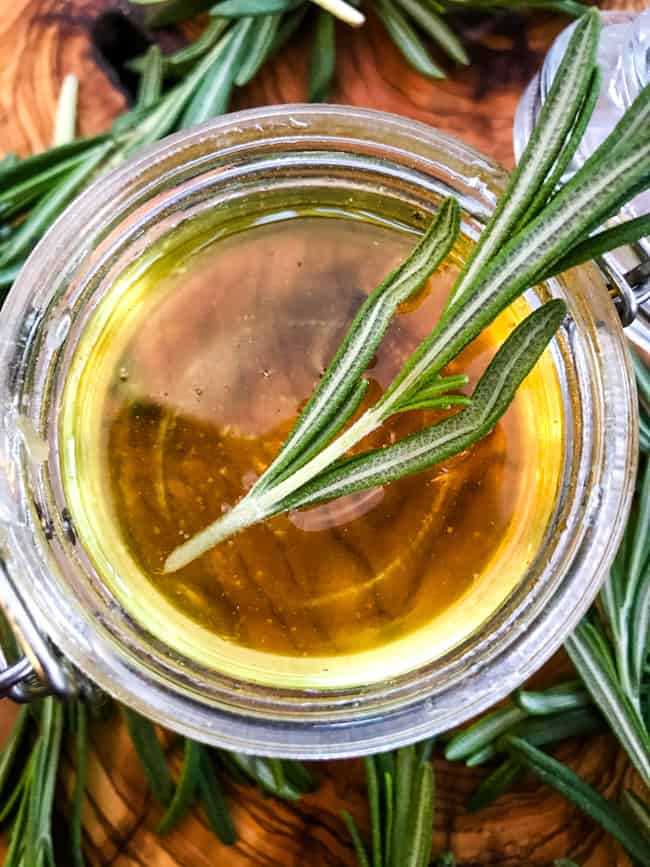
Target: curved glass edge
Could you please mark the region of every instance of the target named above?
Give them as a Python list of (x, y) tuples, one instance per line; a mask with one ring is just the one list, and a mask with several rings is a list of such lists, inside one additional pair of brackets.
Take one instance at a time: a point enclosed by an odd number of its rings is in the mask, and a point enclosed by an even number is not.
[[(477, 152), (422, 125), (378, 113), (327, 107), (297, 106), (240, 113), (175, 136), (94, 184), (59, 220), (33, 254), (0, 316), (2, 373), (0, 396), (4, 409), (0, 423), (0, 443), (6, 468), (0, 495), (0, 507), (8, 519), (5, 546), (12, 551), (11, 567), (32, 579), (27, 583), (42, 624), (65, 654), (115, 696), (168, 726), (193, 737), (243, 751), (308, 758), (357, 755), (398, 746), (455, 725), (506, 695), (554, 651), (585, 611), (603, 580), (622, 532), (633, 485), (636, 452), (633, 431), (635, 404), (630, 370), (614, 311), (604, 291), (596, 292), (587, 314), (595, 320), (602, 353), (599, 382), (590, 382), (594, 358), (582, 360), (584, 387), (596, 389), (594, 400), (602, 405), (604, 415), (591, 457), (601, 470), (600, 484), (592, 485), (584, 511), (585, 528), (565, 580), (536, 612), (534, 622), (487, 665), (479, 658), (466, 660), (462, 680), (432, 696), (433, 683), (422, 682), (415, 698), (385, 691), (382, 707), (371, 708), (358, 719), (301, 720), (301, 701), (295, 700), (295, 714), (273, 720), (263, 702), (247, 719), (222, 707), (217, 712), (189, 695), (170, 696), (169, 685), (156, 679), (144, 660), (139, 669), (135, 661), (121, 658), (85, 623), (79, 623), (73, 608), (58, 598), (55, 613), (48, 595), (47, 570), (55, 568), (57, 556), (65, 553), (66, 526), (52, 528), (55, 546), (46, 554), (35, 545), (34, 530), (41, 522), (24, 491), (16, 468), (27, 461), (39, 476), (46, 462), (38, 463), (40, 418), (36, 407), (15, 402), (25, 396), (25, 387), (46, 389), (46, 381), (20, 382), (27, 369), (26, 358), (37, 349), (42, 326), (51, 304), (52, 274), (65, 292), (83, 294), (83, 286), (75, 283), (74, 272), (99, 236), (98, 254), (120, 214), (141, 206), (156, 185), (155, 177), (166, 160), (171, 172), (184, 173), (187, 148), (195, 148), (198, 160), (209, 160), (211, 147), (222, 141), (221, 157), (247, 146), (227, 139), (247, 132), (257, 149), (265, 142), (303, 142), (306, 134), (329, 144), (333, 139), (351, 146), (370, 145), (447, 172), (488, 208), (506, 175)], [(17, 434), (18, 417), (32, 419), (34, 439)], [(449, 151), (448, 167), (432, 157)], [(54, 356), (66, 342), (62, 328), (60, 346), (48, 347)], [(260, 139), (267, 123), (274, 134), (268, 140)], [(582, 466), (586, 486), (593, 468)], [(341, 704), (350, 705), (350, 695), (341, 695)], [(513, 629), (512, 618), (500, 631)]]

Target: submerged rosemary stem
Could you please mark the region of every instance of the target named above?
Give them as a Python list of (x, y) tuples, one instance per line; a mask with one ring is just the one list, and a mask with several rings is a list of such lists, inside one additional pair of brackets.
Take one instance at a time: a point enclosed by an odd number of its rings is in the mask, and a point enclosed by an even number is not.
[(380, 426), (385, 416), (377, 414), (376, 407), (371, 407), (349, 428), (322, 451), (286, 479), (261, 493), (251, 492), (223, 516), (174, 550), (167, 559), (164, 566), (165, 573), (177, 571), (217, 544), (247, 527), (271, 517), (279, 511), (278, 507), (288, 497), (329, 467), (353, 447)]

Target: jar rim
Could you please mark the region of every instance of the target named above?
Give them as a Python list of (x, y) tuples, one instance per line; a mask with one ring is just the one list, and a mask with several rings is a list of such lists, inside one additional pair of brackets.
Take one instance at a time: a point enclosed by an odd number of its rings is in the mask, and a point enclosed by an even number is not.
[[(486, 218), (507, 176), (501, 168), (474, 149), (423, 124), (381, 112), (338, 106), (299, 105), (257, 109), (235, 113), (165, 139), (96, 181), (66, 211), (33, 252), (0, 314), (0, 326), (7, 335), (0, 348), (1, 449), (7, 471), (0, 487), (0, 505), (7, 528), (7, 566), (35, 610), (36, 620), (68, 659), (110, 693), (162, 723), (195, 738), (242, 751), (310, 758), (356, 755), (386, 749), (421, 738), (473, 716), (512, 690), (556, 649), (584, 613), (604, 579), (621, 537), (633, 490), (636, 458), (634, 387), (622, 331), (603, 286), (595, 288), (592, 300), (574, 299), (576, 319), (590, 320), (591, 349), (576, 347), (586, 335), (567, 335), (567, 344), (581, 355), (576, 376), (597, 376), (592, 399), (601, 429), (585, 429), (598, 466), (582, 466), (582, 527), (565, 530), (563, 577), (545, 591), (550, 611), (543, 605), (544, 592), (511, 607), (500, 626), (504, 648), (495, 647), (499, 634), (493, 637), (489, 656), (474, 649), (468, 658), (450, 660), (464, 674), (438, 688), (434, 673), (411, 673), (384, 687), (380, 700), (359, 700), (349, 692), (328, 696), (324, 723), (304, 712), (310, 696), (287, 694), (279, 714), (280, 698), (271, 691), (260, 691), (246, 707), (205, 705), (179, 676), (176, 693), (152, 670), (150, 659), (139, 662), (78, 617), (49, 579), (66, 555), (65, 526), (54, 527), (45, 539), (42, 517), (35, 515), (31, 488), (49, 484), (47, 463), (37, 466), (17, 422), (27, 416), (39, 436), (45, 421), (46, 371), (34, 367), (36, 355), (49, 351), (53, 365), (62, 355), (69, 332), (59, 328), (57, 345), (51, 345), (54, 295), (68, 303), (90, 291), (83, 269), (109, 261), (116, 243), (115, 227), (128, 217), (137, 229), (137, 214), (145, 214), (164, 180), (172, 191), (209, 173), (215, 158), (245, 161), (264, 152), (272, 160), (279, 147), (301, 150), (310, 139), (315, 153), (325, 146), (399, 166), (401, 172), (426, 184), (425, 176), (447, 172), (446, 184), (457, 185), (461, 200), (476, 202), (477, 218)], [(551, 291), (564, 294), (559, 282)], [(239, 687), (225, 682), (225, 690)]]

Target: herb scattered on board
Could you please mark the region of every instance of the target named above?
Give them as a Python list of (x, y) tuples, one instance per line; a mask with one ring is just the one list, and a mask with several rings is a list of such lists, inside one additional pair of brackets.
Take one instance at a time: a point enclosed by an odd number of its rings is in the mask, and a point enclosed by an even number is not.
[[(575, 28), (532, 137), (494, 213), (456, 281), (438, 323), (410, 357), (380, 398), (352, 421), (368, 386), (363, 374), (399, 305), (411, 296), (447, 257), (459, 230), (459, 207), (454, 199), (446, 199), (410, 256), (371, 293), (359, 310), (341, 344), (280, 451), (244, 497), (232, 509), (171, 552), (164, 567), (167, 572), (178, 570), (242, 529), (272, 516), (383, 484), (423, 470), (471, 446), (492, 430), (559, 326), (565, 312), (564, 303), (553, 299), (530, 314), (500, 347), (469, 398), (457, 393), (459, 381), (444, 376), (444, 368), (516, 298), (532, 285), (565, 269), (565, 263), (591, 259), (594, 245), (601, 247), (643, 237), (648, 221), (628, 221), (621, 233), (594, 232), (649, 182), (650, 172), (650, 86), (646, 87), (602, 145), (567, 183), (560, 182), (593, 110), (601, 83), (595, 59), (601, 23), (597, 11), (584, 13)], [(345, 457), (348, 452), (395, 414), (417, 408), (461, 405), (457, 413), (390, 446)]]
[[(70, 865), (81, 867), (85, 864), (82, 848), (82, 807), (87, 781), (87, 762), (90, 732), (98, 716), (105, 718), (114, 708), (105, 697), (96, 708), (91, 702), (75, 699), (64, 704), (53, 698), (44, 698), (22, 707), (0, 757), (0, 823), (7, 833), (8, 847), (3, 867), (38, 867)], [(121, 708), (137, 755), (148, 782), (152, 797), (164, 808), (155, 830), (163, 836), (179, 825), (192, 807), (201, 809), (210, 828), (224, 844), (233, 844), (237, 838), (221, 782), (227, 776), (240, 784), (255, 785), (268, 795), (292, 801), (315, 788), (315, 783), (310, 773), (301, 763), (234, 754), (212, 749), (188, 739), (179, 738), (184, 756), (179, 778), (175, 781), (169, 768), (167, 755), (151, 722), (132, 711)], [(62, 752), (67, 742), (72, 748), (66, 751), (66, 762), (74, 768), (75, 782), (65, 820), (57, 809), (55, 795)]]
[[(357, 0), (223, 0), (216, 3), (211, 0), (129, 0), (134, 7), (144, 7), (145, 22), (153, 28), (179, 22), (194, 16), (199, 12), (207, 12), (210, 22), (202, 39), (172, 57), (169, 63), (170, 74), (185, 66), (210, 44), (225, 42), (230, 32), (238, 28), (244, 33), (240, 59), (226, 52), (214, 67), (221, 69), (219, 89), (226, 105), (234, 88), (248, 83), (278, 51), (296, 30), (300, 30), (301, 39), (311, 39), (309, 97), (315, 101), (327, 98), (336, 72), (336, 47), (335, 18), (355, 28), (365, 23), (365, 12), (372, 10), (382, 23), (388, 35), (407, 62), (421, 75), (434, 79), (445, 78), (445, 66), (449, 64), (469, 65), (470, 58), (461, 38), (454, 30), (453, 15), (471, 10), (491, 14), (502, 10), (515, 11), (544, 8), (574, 16), (582, 14), (585, 6), (576, 0), (439, 0), (374, 0), (362, 4)], [(138, 58), (130, 64), (133, 71), (142, 71), (144, 59)]]

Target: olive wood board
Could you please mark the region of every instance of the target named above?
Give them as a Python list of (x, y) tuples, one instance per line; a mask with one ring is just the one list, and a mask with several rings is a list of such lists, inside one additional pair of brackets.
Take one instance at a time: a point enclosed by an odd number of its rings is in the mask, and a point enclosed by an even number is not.
[[(239, 840), (227, 849), (213, 835), (197, 810), (163, 840), (153, 832), (162, 812), (151, 798), (120, 716), (92, 726), (87, 799), (83, 810), (84, 842), (88, 865), (95, 867), (215, 867), (342, 867), (357, 864), (340, 810), (349, 809), (363, 831), (368, 830), (368, 813), (360, 761), (330, 761), (313, 765), (320, 782), (318, 791), (293, 804), (263, 797), (257, 790), (226, 783)], [(463, 16), (460, 26), (474, 64), (469, 69), (451, 70), (446, 82), (427, 82), (408, 66), (372, 16), (359, 32), (339, 26), (337, 34), (338, 67), (331, 101), (385, 110), (423, 121), (464, 139), (510, 168), (512, 164), (512, 126), (516, 105), (526, 83), (538, 68), (553, 38), (567, 21), (561, 16), (541, 12), (532, 14), (499, 13), (493, 16)], [(104, 56), (119, 49), (118, 17), (127, 3), (110, 0), (5, 0), (0, 18), (0, 154), (10, 150), (26, 155), (50, 144), (58, 91), (64, 75), (72, 71), (80, 78), (79, 127), (86, 134), (102, 131), (126, 105), (125, 92)], [(630, 864), (621, 847), (562, 798), (528, 777), (489, 807), (472, 815), (465, 810), (468, 795), (486, 772), (436, 759), (435, 853), (451, 849), (463, 867), (545, 867), (558, 857), (570, 857), (583, 867), (622, 867)], [(605, 795), (614, 799), (623, 787), (640, 785), (613, 736), (604, 735), (562, 742), (553, 752)], [(291, 45), (236, 100), (236, 108), (306, 100), (307, 40), (297, 35)], [(57, 793), (56, 808), (63, 815), (67, 810), (74, 780), (69, 748), (63, 759), (63, 784)], [(536, 684), (548, 683), (570, 670), (568, 660), (560, 653), (535, 678)], [(0, 739), (4, 737), (17, 709), (6, 701), (0, 705)], [(196, 33), (200, 24), (191, 24), (182, 32), (163, 34), (164, 44), (171, 46)], [(166, 739), (176, 774), (181, 757), (172, 737)], [(645, 2), (610, 2), (610, 8), (644, 8)]]

